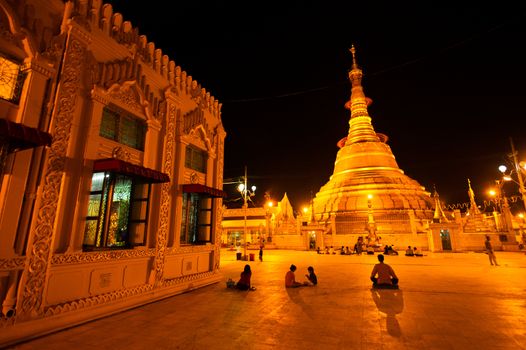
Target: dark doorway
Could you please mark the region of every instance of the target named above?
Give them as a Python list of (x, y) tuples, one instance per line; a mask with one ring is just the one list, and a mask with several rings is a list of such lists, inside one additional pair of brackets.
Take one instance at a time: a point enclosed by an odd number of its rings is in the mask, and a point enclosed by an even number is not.
[(442, 250), (447, 251), (451, 251), (452, 249), (450, 236), (449, 231), (448, 229), (442, 229), (440, 230), (440, 234), (442, 245)]
[(309, 249), (312, 250), (316, 249), (316, 235), (315, 231), (310, 231), (309, 234)]

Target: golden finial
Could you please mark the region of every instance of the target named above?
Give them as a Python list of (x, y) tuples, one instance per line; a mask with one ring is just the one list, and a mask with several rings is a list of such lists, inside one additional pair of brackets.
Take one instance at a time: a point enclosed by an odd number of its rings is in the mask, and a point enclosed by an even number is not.
[(471, 194), (473, 191), (471, 187), (471, 182), (469, 178), (467, 179), (468, 181), (468, 186), (469, 190), (468, 190)]
[(353, 68), (356, 68), (357, 67), (356, 56), (355, 58), (356, 50), (353, 44), (352, 44), (350, 49), (348, 50), (351, 52), (353, 61)]

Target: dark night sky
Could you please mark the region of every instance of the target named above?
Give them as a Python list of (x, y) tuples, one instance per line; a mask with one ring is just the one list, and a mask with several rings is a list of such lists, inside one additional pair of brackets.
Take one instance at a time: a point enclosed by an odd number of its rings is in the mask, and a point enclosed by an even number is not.
[[(140, 2), (117, 0), (109, 2), (144, 35), (223, 103), (222, 118), (227, 134), (225, 149), (225, 178), (242, 175), (246, 164), (250, 183), (258, 187), (256, 199), (261, 203), (266, 190), (278, 201), (286, 191), (297, 210), (309, 201), (311, 190), (314, 195), (332, 174), (337, 151), (336, 142), (348, 133), (349, 112), (343, 107), (351, 94), (347, 74), (351, 66), (350, 44), (356, 45), (358, 62), (364, 73), (363, 85), (366, 95), (375, 101), (369, 109), (375, 131), (389, 135), (389, 143), (401, 169), (431, 192), (435, 184), (443, 200), (449, 203), (467, 202), (467, 178), (471, 179), (478, 201), (486, 198), (484, 192), (499, 175), (497, 166), (507, 161), (511, 136), (522, 159), (526, 159), (526, 68), (526, 2), (512, 1), (469, 6), (459, 1), (449, 6), (443, 2), (423, 1), (416, 4), (394, 1), (383, 4), (372, 1), (247, 1), (162, 1)], [(516, 186), (510, 182), (505, 188), (508, 193), (517, 192)], [(234, 185), (225, 185), (225, 190), (234, 193)], [(176, 9), (165, 9), (168, 4)]]

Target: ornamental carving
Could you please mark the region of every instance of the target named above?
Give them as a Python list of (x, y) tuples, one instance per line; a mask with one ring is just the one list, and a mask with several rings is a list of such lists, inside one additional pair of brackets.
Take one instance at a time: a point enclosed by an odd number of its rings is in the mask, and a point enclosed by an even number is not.
[(205, 133), (205, 137), (209, 138), (211, 134), (203, 111), (199, 109), (196, 109), (183, 116), (183, 126), (182, 130), (185, 135), (191, 134), (190, 133), (199, 126), (202, 126)]
[(62, 84), (58, 93), (56, 113), (52, 121), (52, 129), (53, 141), (48, 153), (42, 179), (42, 195), (40, 199), (39, 206), (36, 210), (36, 222), (30, 236), (31, 249), (28, 253), (28, 266), (23, 275), (23, 291), (21, 296), (20, 313), (27, 314), (33, 311), (41, 313), (42, 302), (46, 272), (49, 262), (52, 237), (56, 217), (62, 178), (64, 173), (67, 150), (69, 143), (70, 133), (80, 82), (82, 66), (84, 59), (85, 48), (77, 39), (72, 38), (66, 51), (62, 75)]
[[(223, 203), (222, 198), (215, 198), (215, 206), (217, 215), (215, 215), (215, 237), (216, 239), (215, 244), (214, 263), (214, 267), (216, 270), (219, 269), (220, 263), (220, 251), (222, 231)], [(216, 133), (217, 143), (217, 163), (216, 184), (218, 188), (223, 188), (223, 174), (224, 152), (224, 141), (221, 132)]]
[(161, 202), (160, 209), (159, 228), (157, 234), (157, 239), (156, 246), (157, 252), (155, 260), (155, 286), (162, 285), (166, 250), (166, 239), (168, 232), (170, 217), (171, 191), (172, 183), (174, 178), (173, 173), (173, 168), (175, 141), (176, 117), (176, 108), (172, 101), (169, 105), (166, 126), (166, 143), (164, 151), (165, 152), (163, 172), (167, 174), (171, 180), (169, 183), (163, 183), (161, 190)]
[(112, 158), (114, 158), (125, 161), (126, 162), (130, 162), (131, 158), (131, 153), (129, 152), (125, 149), (120, 146), (116, 146), (112, 151)]
[(197, 184), (199, 181), (199, 177), (196, 172), (192, 172), (190, 175), (190, 183), (193, 184)]
[(143, 106), (140, 102), (140, 96), (134, 88), (127, 84), (117, 89), (110, 89), (110, 97), (115, 100), (119, 102), (131, 110), (137, 112), (141, 115), (145, 114)]
[(184, 246), (174, 247), (170, 247), (166, 248), (166, 256), (190, 253), (195, 253), (210, 252), (212, 247), (213, 246), (207, 245), (182, 245)]
[(171, 279), (165, 281), (164, 285), (167, 286), (171, 286), (179, 284), (190, 281), (203, 279), (211, 276), (215, 274), (214, 272), (210, 272), (199, 273)]
[(44, 316), (48, 317), (68, 312), (80, 310), (84, 308), (91, 307), (112, 302), (136, 295), (138, 295), (152, 290), (152, 285), (144, 285), (133, 288), (123, 289), (112, 292), (78, 300), (57, 305), (46, 307), (44, 311)]
[(64, 47), (64, 42), (65, 34), (59, 34), (61, 35), (53, 36), (51, 40), (49, 40), (47, 47), (42, 54), (43, 57), (51, 61), (56, 63), (61, 57)]
[(85, 263), (93, 263), (140, 258), (151, 257), (155, 256), (155, 248), (150, 248), (148, 249), (141, 249), (127, 250), (111, 251), (91, 252), (87, 252), (71, 254), (57, 254), (53, 255), (51, 262), (52, 265), (61, 265)]
[(4, 270), (19, 270), (24, 268), (24, 264), (26, 259), (25, 257), (16, 257), (18, 258), (4, 259), (0, 259), (0, 271)]

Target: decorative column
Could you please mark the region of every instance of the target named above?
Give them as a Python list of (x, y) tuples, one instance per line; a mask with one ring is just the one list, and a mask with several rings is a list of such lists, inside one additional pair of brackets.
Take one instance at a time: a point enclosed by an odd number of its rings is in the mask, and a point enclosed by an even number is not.
[(177, 110), (176, 106), (177, 102), (176, 98), (171, 92), (167, 92), (166, 95), (167, 102), (165, 139), (163, 153), (163, 172), (167, 174), (170, 178), (170, 182), (161, 184), (161, 199), (159, 215), (159, 227), (157, 231), (156, 246), (154, 286), (157, 287), (162, 286), (168, 233), (170, 229), (171, 210), (174, 199), (173, 189), (177, 184), (177, 180), (174, 175), (175, 158)]
[(17, 309), (17, 318), (24, 319), (41, 316), (44, 310), (43, 297), (47, 281), (47, 273), (52, 255), (52, 250), (59, 201), (63, 176), (65, 171), (65, 162), (70, 139), (70, 132), (75, 111), (77, 98), (81, 90), (81, 77), (84, 67), (85, 55), (90, 39), (73, 21), (67, 26), (68, 36), (62, 65), (61, 78), (58, 84), (55, 101), (55, 109), (53, 113), (50, 128), (54, 140), (47, 154), (42, 171), (42, 180), (35, 206), (35, 212), (32, 226), (30, 232), (27, 254), (27, 264), (21, 278)]

